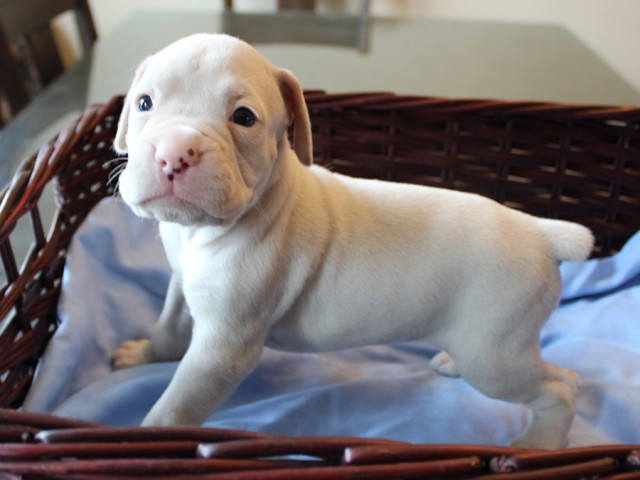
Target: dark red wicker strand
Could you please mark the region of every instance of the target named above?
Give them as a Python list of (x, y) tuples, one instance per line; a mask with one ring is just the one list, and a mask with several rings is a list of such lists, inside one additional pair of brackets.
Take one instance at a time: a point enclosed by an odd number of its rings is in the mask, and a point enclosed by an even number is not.
[[(186, 478), (207, 478), (220, 475), (225, 478), (269, 478), (282, 480), (326, 478), (346, 479), (369, 478), (436, 478), (561, 479), (601, 478), (640, 475), (640, 446), (623, 445), (581, 448), (558, 451), (545, 451), (466, 445), (416, 445), (394, 441), (351, 438), (288, 438), (251, 432), (220, 430), (212, 428), (115, 428), (42, 415), (0, 409), (0, 478), (5, 474), (18, 475), (22, 478), (139, 478), (143, 476), (168, 479), (181, 474)], [(56, 442), (42, 442), (48, 438)]]

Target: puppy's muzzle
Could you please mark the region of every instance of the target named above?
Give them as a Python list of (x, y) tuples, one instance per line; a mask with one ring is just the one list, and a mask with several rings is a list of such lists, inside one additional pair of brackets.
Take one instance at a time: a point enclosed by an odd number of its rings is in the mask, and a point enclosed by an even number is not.
[(176, 132), (168, 138), (163, 138), (155, 143), (155, 159), (159, 164), (160, 169), (166, 176), (169, 181), (173, 181), (177, 175), (183, 174), (188, 169), (199, 164), (201, 155), (197, 139), (192, 135), (186, 134), (183, 132)]

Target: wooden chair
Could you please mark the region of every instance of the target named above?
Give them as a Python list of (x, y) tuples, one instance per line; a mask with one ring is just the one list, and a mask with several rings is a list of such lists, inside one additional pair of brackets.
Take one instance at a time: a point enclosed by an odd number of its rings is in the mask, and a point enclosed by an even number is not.
[[(307, 11), (311, 11), (315, 10), (317, 2), (316, 0), (278, 0), (278, 10), (290, 10)], [(370, 0), (361, 0), (361, 5), (360, 9), (366, 12), (369, 8)], [(233, 0), (224, 0), (224, 5), (226, 10), (233, 10)]]
[[(300, 10), (314, 10), (316, 1), (314, 0), (278, 0), (278, 9), (281, 10), (291, 9)], [(229, 10), (233, 10), (233, 0), (225, 0), (224, 3), (225, 9)]]
[(369, 18), (370, 0), (359, 0), (358, 7), (356, 14), (343, 15), (339, 14), (321, 15), (314, 15), (318, 2), (314, 0), (279, 0), (277, 11), (273, 14), (237, 14), (234, 10), (233, 0), (224, 0), (225, 14), (223, 18), (223, 31), (236, 36), (250, 43), (257, 44), (285, 42), (332, 45), (357, 49), (364, 52), (369, 48)]
[(38, 89), (46, 86), (64, 70), (60, 55), (54, 40), (50, 23), (56, 16), (68, 11), (74, 12), (83, 48), (86, 53), (91, 47), (97, 37), (96, 31), (89, 5), (87, 0), (0, 0), (0, 70), (2, 74), (0, 78), (0, 94), (6, 95), (11, 111), (14, 115), (29, 103), (34, 94), (34, 84)]

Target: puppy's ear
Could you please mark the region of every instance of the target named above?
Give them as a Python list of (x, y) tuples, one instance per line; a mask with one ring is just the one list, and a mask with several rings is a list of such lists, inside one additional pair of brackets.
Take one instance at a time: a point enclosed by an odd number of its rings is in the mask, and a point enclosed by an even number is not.
[(309, 115), (301, 86), (297, 79), (290, 72), (282, 69), (279, 74), (279, 79), (282, 95), (290, 118), (293, 123), (293, 148), (301, 162), (306, 165), (311, 165), (313, 162), (313, 154), (311, 128)]
[(126, 154), (128, 151), (126, 140), (126, 136), (128, 131), (128, 124), (131, 107), (131, 103), (135, 100), (131, 95), (132, 88), (139, 82), (145, 71), (149, 58), (147, 58), (138, 67), (128, 93), (124, 101), (123, 109), (119, 119), (117, 131), (114, 140), (114, 149), (119, 154)]

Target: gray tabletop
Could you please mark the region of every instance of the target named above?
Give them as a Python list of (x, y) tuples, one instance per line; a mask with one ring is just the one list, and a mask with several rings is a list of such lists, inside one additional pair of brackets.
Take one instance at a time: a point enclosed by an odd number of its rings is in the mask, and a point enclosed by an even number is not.
[(70, 117), (89, 103), (105, 101), (113, 95), (125, 93), (137, 64), (146, 56), (180, 37), (197, 32), (228, 32), (249, 40), (276, 65), (289, 69), (297, 76), (305, 88), (326, 90), (330, 92), (381, 91), (429, 96), (549, 101), (553, 102), (618, 105), (640, 105), (640, 94), (570, 32), (558, 26), (416, 19), (396, 19), (374, 18), (365, 23), (354, 18), (301, 15), (259, 15), (186, 12), (139, 11), (132, 15), (111, 33), (99, 39), (90, 55), (48, 89), (0, 133), (0, 180), (4, 184), (19, 161), (53, 136)]

